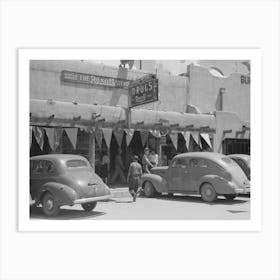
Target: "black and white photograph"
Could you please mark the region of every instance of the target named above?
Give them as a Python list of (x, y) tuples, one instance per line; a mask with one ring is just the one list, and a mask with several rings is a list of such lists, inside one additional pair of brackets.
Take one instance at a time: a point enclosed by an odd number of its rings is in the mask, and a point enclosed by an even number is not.
[(280, 89), (280, 0), (128, 0), (39, 0), (0, 0), (0, 264), (0, 280), (260, 280), (280, 280), (280, 275), (280, 171)]
[(250, 81), (251, 61), (246, 60), (118, 60), (30, 60), (30, 219), (93, 219), (156, 220), (189, 219), (242, 220), (250, 219), (250, 96), (251, 92)]

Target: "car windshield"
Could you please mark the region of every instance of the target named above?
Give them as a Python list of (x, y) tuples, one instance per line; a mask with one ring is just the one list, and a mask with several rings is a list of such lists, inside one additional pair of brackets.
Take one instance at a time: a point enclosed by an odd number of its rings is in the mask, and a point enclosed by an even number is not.
[(230, 164), (234, 163), (233, 162), (233, 160), (227, 157), (223, 157), (222, 159), (225, 163)]
[(69, 168), (79, 168), (88, 167), (88, 166), (87, 162), (83, 160), (79, 160), (75, 159), (76, 160), (69, 160), (66, 162), (66, 166)]

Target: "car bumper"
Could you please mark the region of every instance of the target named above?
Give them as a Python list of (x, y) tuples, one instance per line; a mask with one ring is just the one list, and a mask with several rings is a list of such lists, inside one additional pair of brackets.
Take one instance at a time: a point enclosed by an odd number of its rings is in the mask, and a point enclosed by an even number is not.
[(249, 194), (250, 192), (250, 186), (247, 186), (243, 188), (236, 188), (235, 191), (237, 194)]
[(94, 202), (103, 200), (107, 200), (111, 198), (112, 196), (112, 194), (109, 194), (107, 195), (95, 197), (86, 198), (78, 199), (74, 200), (74, 204), (80, 204)]

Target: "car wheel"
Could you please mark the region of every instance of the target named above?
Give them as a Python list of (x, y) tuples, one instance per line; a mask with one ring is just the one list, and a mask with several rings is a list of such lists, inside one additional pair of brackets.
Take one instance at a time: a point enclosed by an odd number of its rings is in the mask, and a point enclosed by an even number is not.
[(236, 194), (228, 194), (223, 196), (228, 200), (234, 200), (236, 198)]
[(59, 205), (57, 203), (54, 198), (54, 197), (51, 193), (47, 192), (43, 197), (42, 201), (42, 205), (43, 211), (45, 215), (53, 217), (57, 215), (60, 209)]
[(150, 198), (155, 196), (156, 195), (156, 191), (152, 183), (148, 181), (146, 183), (145, 181), (144, 188), (144, 192), (145, 196)]
[(175, 195), (172, 193), (168, 193), (168, 195), (167, 196), (171, 198)]
[(201, 193), (201, 196), (204, 201), (208, 202), (212, 202), (216, 200), (217, 198), (217, 194), (214, 188), (211, 184), (207, 183), (206, 183), (202, 185), (200, 193)]
[(86, 211), (91, 211), (96, 207), (97, 203), (98, 202), (91, 202), (89, 203), (85, 203), (81, 204), (82, 208)]

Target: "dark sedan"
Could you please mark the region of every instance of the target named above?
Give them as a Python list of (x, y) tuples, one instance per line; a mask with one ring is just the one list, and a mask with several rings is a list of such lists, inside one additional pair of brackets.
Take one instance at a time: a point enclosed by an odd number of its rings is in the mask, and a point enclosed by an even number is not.
[(66, 205), (72, 206), (75, 204), (81, 204), (84, 210), (89, 211), (94, 209), (98, 201), (107, 199), (111, 197), (110, 190), (103, 182), (93, 171), (89, 162), (82, 156), (66, 154), (49, 154), (45, 155), (35, 156), (30, 158), (30, 200), (36, 205), (41, 204), (45, 214), (49, 216), (56, 216), (58, 213), (61, 206)]

